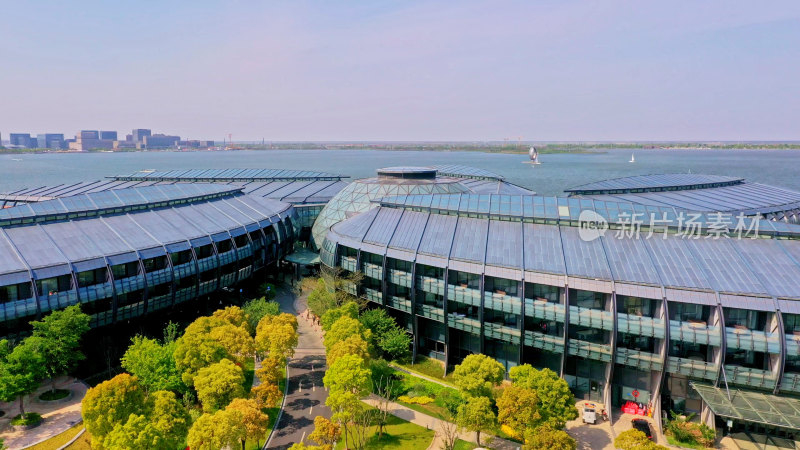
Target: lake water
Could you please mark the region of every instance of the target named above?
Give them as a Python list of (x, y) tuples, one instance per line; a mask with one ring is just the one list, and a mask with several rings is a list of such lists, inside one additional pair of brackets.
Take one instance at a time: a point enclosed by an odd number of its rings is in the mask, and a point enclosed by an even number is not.
[(612, 150), (605, 153), (571, 154), (540, 154), (542, 165), (523, 164), (526, 155), (493, 154), (474, 152), (440, 152), (353, 150), (274, 150), (269, 151), (109, 153), (65, 154), (0, 155), (0, 192), (29, 187), (95, 180), (108, 176), (126, 174), (143, 169), (216, 168), (278, 168), (322, 171), (348, 175), (355, 179), (374, 176), (376, 169), (389, 166), (410, 165), (459, 164), (482, 168), (505, 176), (508, 181), (534, 190), (541, 195), (559, 195), (567, 188), (597, 180), (643, 174), (685, 172), (740, 176), (752, 181), (770, 184), (800, 191), (800, 151), (789, 150), (636, 150), (636, 163), (629, 163), (631, 150)]

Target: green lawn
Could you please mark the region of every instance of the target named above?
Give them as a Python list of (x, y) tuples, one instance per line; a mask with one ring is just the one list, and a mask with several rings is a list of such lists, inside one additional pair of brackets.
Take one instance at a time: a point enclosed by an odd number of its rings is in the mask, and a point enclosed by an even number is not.
[(416, 364), (392, 362), (396, 365), (405, 369), (449, 384), (453, 384), (452, 376), (452, 372), (445, 377), (444, 375), (444, 364), (438, 360), (418, 355)]
[(472, 450), (476, 448), (479, 448), (475, 444), (459, 439), (455, 442), (454, 450)]
[[(377, 426), (370, 430), (370, 434), (365, 448), (369, 450), (391, 449), (414, 450), (426, 450), (429, 446), (435, 435), (435, 431), (427, 429), (404, 420), (390, 415), (383, 436), (379, 437), (377, 433)], [(343, 439), (336, 444), (336, 450), (343, 450), (346, 448)]]
[(668, 441), (669, 445), (677, 447), (694, 449), (699, 450), (703, 450), (707, 448), (699, 444), (693, 443), (688, 443), (676, 440), (673, 436), (666, 436)]
[(83, 429), (83, 424), (79, 423), (61, 433), (33, 446), (27, 448), (27, 450), (55, 450), (63, 446)]

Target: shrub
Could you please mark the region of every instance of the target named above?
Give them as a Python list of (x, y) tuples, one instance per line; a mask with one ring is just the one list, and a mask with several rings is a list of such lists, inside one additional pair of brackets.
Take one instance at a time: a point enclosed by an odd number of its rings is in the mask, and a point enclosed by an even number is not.
[(11, 425), (15, 426), (26, 425), (34, 425), (39, 424), (42, 420), (41, 415), (35, 412), (29, 412), (22, 415), (18, 415), (14, 417), (11, 421)]
[(433, 402), (434, 400), (433, 398), (426, 396), (420, 396), (412, 397), (405, 395), (398, 397), (398, 400), (405, 403), (425, 405)]
[(447, 389), (442, 389), (437, 396), (439, 402), (448, 412), (454, 416), (457, 414), (458, 406), (463, 403), (463, 399), (461, 395), (458, 391)]
[(713, 447), (716, 439), (716, 435), (713, 429), (704, 424), (689, 422), (694, 418), (695, 414), (691, 414), (685, 417), (682, 417), (674, 412), (670, 412), (672, 419), (668, 421), (665, 434), (672, 437), (679, 442), (692, 445), (698, 444), (707, 447)]

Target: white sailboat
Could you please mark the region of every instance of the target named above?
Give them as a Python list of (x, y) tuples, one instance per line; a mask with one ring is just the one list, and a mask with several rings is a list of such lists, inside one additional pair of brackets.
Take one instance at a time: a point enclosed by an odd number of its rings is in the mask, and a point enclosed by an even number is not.
[(633, 153), (632, 152), (631, 158), (629, 162), (630, 163), (635, 163), (635, 157)]
[(542, 163), (538, 160), (538, 151), (534, 148), (536, 147), (530, 147), (529, 153), (530, 161), (531, 162), (528, 163), (538, 165)]

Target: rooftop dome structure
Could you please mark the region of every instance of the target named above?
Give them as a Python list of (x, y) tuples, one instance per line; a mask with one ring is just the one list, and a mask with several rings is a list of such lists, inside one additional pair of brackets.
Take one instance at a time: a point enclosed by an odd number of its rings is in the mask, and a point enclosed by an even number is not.
[(426, 167), (412, 167), (404, 166), (378, 169), (376, 177), (356, 180), (336, 194), (319, 214), (312, 228), (313, 241), (317, 248), (321, 248), (322, 243), (330, 227), (357, 214), (364, 212), (377, 206), (372, 201), (386, 197), (408, 195), (431, 194), (489, 193), (533, 194), (533, 192), (507, 182), (500, 176), (487, 171), (464, 166)]

